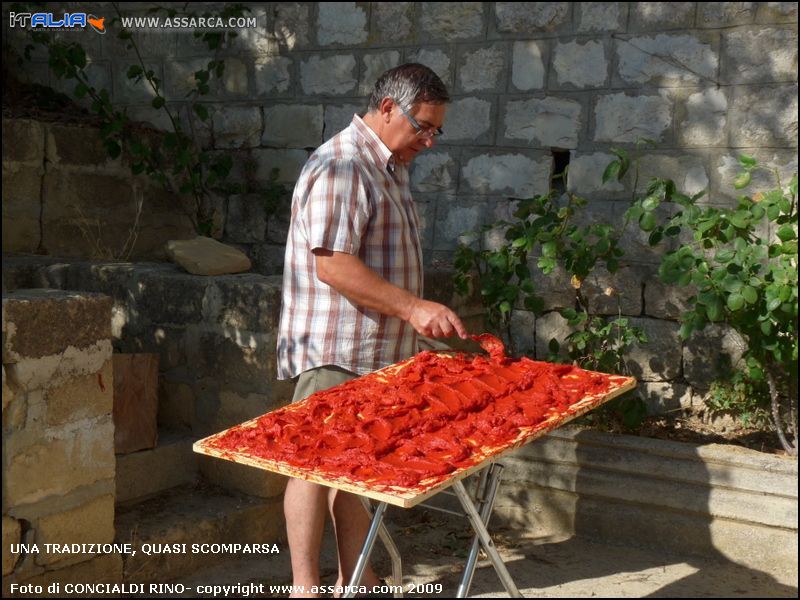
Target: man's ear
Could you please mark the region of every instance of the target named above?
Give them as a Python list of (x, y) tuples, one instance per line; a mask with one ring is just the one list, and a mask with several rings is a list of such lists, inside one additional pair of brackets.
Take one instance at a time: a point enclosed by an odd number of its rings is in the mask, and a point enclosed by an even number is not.
[(381, 101), (378, 108), (381, 118), (384, 122), (388, 123), (391, 117), (391, 113), (393, 109), (396, 105), (394, 101), (390, 97), (386, 96)]

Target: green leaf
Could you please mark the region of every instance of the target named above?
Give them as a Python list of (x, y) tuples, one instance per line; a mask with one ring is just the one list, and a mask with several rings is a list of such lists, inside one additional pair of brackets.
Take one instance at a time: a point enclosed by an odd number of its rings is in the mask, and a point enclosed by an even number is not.
[(709, 320), (713, 322), (721, 320), (723, 310), (722, 303), (719, 299), (720, 298), (716, 298), (706, 306), (706, 312), (708, 316)]
[(201, 104), (193, 104), (193, 110), (202, 121), (206, 121), (208, 119), (209, 115), (207, 107)]
[(655, 196), (647, 196), (642, 202), (642, 208), (646, 211), (652, 211), (658, 207), (660, 203), (660, 199)]
[(740, 155), (738, 159), (740, 164), (747, 169), (751, 169), (755, 167), (757, 163), (753, 157), (746, 155)]
[(131, 65), (127, 72), (127, 79), (135, 79), (143, 74), (143, 70), (141, 66), (137, 65)]
[(162, 96), (158, 96), (154, 98), (153, 99), (151, 103), (151, 104), (153, 108), (158, 109), (162, 108), (165, 104), (165, 100)]
[(646, 212), (640, 217), (639, 224), (641, 229), (646, 232), (652, 231), (656, 225), (656, 219), (655, 215), (651, 212)]
[[(730, 310), (734, 312), (740, 310), (744, 306), (745, 300), (741, 294), (737, 293), (733, 293), (727, 297), (727, 305)], [(711, 316), (710, 311), (709, 312), (709, 317), (713, 320), (717, 320)]]
[(782, 242), (786, 242), (792, 240), (796, 238), (796, 233), (793, 226), (787, 223), (781, 226), (777, 232), (777, 236)]
[(81, 98), (85, 97), (89, 90), (88, 86), (86, 86), (82, 81), (75, 86), (74, 93), (77, 98)]
[(757, 302), (758, 298), (758, 294), (756, 290), (751, 286), (747, 285), (742, 288), (741, 293), (745, 300), (749, 304), (753, 304)]
[(602, 183), (604, 184), (613, 178), (619, 178), (620, 168), (621, 170), (621, 162), (618, 160), (614, 160), (608, 164), (602, 176)]
[(552, 337), (548, 345), (548, 347), (549, 351), (553, 354), (557, 354), (560, 350), (560, 345), (557, 339)]
[(720, 250), (716, 253), (715, 258), (716, 261), (724, 265), (734, 259), (735, 255), (735, 250), (728, 248)]
[(751, 180), (751, 176), (750, 172), (741, 173), (734, 178), (733, 183), (735, 189), (741, 189), (748, 186)]
[(789, 185), (789, 189), (790, 193), (796, 196), (798, 193), (798, 176), (796, 173), (792, 178)]

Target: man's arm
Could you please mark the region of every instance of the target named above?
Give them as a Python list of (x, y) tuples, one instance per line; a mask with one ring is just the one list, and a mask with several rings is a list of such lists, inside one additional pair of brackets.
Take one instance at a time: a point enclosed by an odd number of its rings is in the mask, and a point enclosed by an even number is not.
[(467, 332), (460, 319), (454, 312), (444, 305), (418, 298), (406, 290), (390, 283), (368, 267), (355, 255), (319, 248), (314, 250), (318, 279), (332, 287), (355, 304), (407, 321), (419, 334), (430, 337), (451, 337), (455, 331), (462, 339), (467, 337)]

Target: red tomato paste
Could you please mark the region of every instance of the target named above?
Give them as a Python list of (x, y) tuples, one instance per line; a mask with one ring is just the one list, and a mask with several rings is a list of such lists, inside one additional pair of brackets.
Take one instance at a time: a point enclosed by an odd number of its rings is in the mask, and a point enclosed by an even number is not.
[(423, 352), (397, 369), (389, 368), (312, 395), (304, 401), (261, 416), (253, 426), (238, 426), (209, 441), (211, 447), (284, 463), (300, 469), (311, 469), (327, 478), (366, 483), (373, 489), (428, 487), (446, 479), (451, 472), (472, 466), (525, 438), (551, 417), (572, 414), (571, 407), (588, 396), (602, 396), (628, 378), (587, 371), (573, 366), (506, 357), (502, 342), (492, 335), (473, 336), (490, 355)]

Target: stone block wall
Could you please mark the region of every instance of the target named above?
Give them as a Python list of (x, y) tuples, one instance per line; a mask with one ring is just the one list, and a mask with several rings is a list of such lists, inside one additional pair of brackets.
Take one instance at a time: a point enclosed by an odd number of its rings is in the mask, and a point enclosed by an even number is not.
[(3, 118), (3, 252), (34, 253), (54, 256), (117, 259), (166, 259), (165, 244), (169, 239), (193, 238), (194, 228), (182, 211), (185, 200), (167, 193), (143, 176), (134, 177), (125, 159), (111, 160), (106, 152), (97, 126), (52, 123), (28, 119), (11, 119)]
[[(232, 47), (219, 52), (226, 62), (225, 74), (206, 97), (212, 114), (208, 125), (198, 128), (199, 139), (209, 148), (234, 154), (233, 180), (246, 183), (249, 191), (223, 199), (222, 240), (247, 250), (258, 273), (275, 274), (282, 266), (287, 214), (269, 214), (261, 192), (273, 168), (280, 168), (279, 181), (291, 186), (310, 152), (349, 123), (354, 112), (363, 112), (372, 83), (384, 69), (409, 61), (420, 61), (437, 71), (452, 93), (442, 139), (415, 161), (411, 182), (422, 222), (425, 264), (447, 263), (463, 233), (510, 215), (514, 199), (548, 191), (557, 161), (570, 163), (567, 190), (589, 199), (582, 219), (620, 224), (632, 193), (633, 177), (603, 185), (600, 179), (615, 146), (633, 151), (638, 138), (650, 138), (658, 144), (642, 155), (640, 183), (655, 175), (674, 179), (680, 189), (693, 193), (707, 188), (706, 203), (729, 206), (738, 193), (732, 186), (738, 154), (746, 153), (779, 170), (785, 181), (797, 168), (797, 3), (520, 2), (276, 3), (250, 5), (258, 26), (241, 30)], [(691, 405), (710, 382), (711, 366), (741, 352), (742, 343), (724, 329), (708, 329), (687, 344), (679, 344), (677, 320), (687, 293), (658, 283), (654, 268), (667, 246), (649, 247), (646, 236), (629, 228), (622, 243), (625, 266), (613, 277), (599, 270), (586, 284), (591, 301), (601, 314), (630, 316), (649, 333), (650, 343), (634, 351), (630, 364), (653, 411)], [(168, 101), (186, 121), (185, 93), (209, 52), (188, 30), (146, 29), (133, 31), (147, 61), (163, 82)], [(150, 96), (131, 86), (125, 74), (132, 60), (116, 36), (86, 34), (85, 39), (92, 78), (135, 117), (163, 127), (163, 116), (149, 108)], [(544, 356), (550, 337), (562, 338), (569, 333), (557, 310), (574, 302), (567, 277), (537, 277), (548, 311), (537, 318), (522, 311), (514, 318), (519, 350)], [(9, 173), (22, 183), (9, 187), (12, 197), (49, 180), (36, 156), (46, 151), (69, 163), (71, 154), (42, 133), (45, 141), (9, 144), (20, 152)], [(49, 248), (46, 226), (37, 227), (36, 207), (13, 202), (3, 207), (19, 226), (10, 234), (22, 240), (15, 249)], [(44, 55), (38, 53), (25, 76), (69, 89), (47, 72)], [(10, 40), (21, 48), (19, 31), (11, 31)], [(45, 203), (40, 223), (50, 214)], [(754, 188), (766, 182), (755, 177)]]
[(111, 327), (112, 300), (105, 295), (54, 290), (22, 290), (3, 294), (2, 325), (3, 345), (3, 586), (21, 582), (41, 584), (78, 576), (85, 582), (120, 582), (122, 575), (121, 555), (58, 551), (65, 544), (106, 544), (114, 541), (115, 459), (113, 441), (113, 385)]

